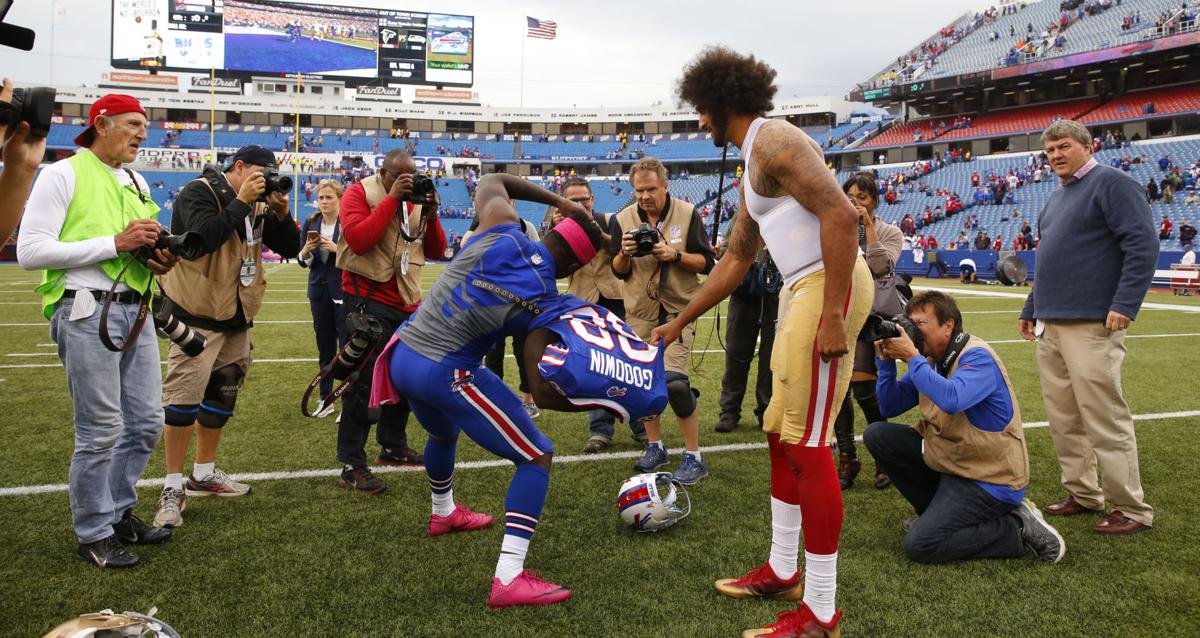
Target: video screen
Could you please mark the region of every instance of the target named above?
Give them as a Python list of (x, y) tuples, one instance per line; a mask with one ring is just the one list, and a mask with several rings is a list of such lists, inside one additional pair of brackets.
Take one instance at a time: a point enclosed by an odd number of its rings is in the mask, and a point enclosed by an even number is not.
[(473, 83), (473, 17), (271, 0), (113, 0), (112, 65), (118, 68), (155, 68), (179, 71), (207, 71), (213, 67), (239, 76), (302, 74), (364, 82), (383, 78), (406, 83), (469, 86)]

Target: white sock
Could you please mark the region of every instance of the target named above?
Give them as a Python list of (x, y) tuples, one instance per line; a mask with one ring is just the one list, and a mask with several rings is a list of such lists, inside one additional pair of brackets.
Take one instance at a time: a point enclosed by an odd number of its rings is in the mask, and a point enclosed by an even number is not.
[(209, 463), (194, 463), (192, 477), (198, 480), (201, 480), (213, 474), (215, 470), (215, 462)]
[(509, 585), (524, 569), (523, 565), (531, 539), (506, 534), (503, 539), (501, 550), (494, 575), (504, 585)]
[(825, 555), (819, 555), (805, 552), (806, 563), (805, 568), (805, 590), (803, 600), (813, 612), (819, 621), (826, 623), (832, 619), (836, 611), (835, 602), (835, 597), (837, 585), (837, 553)]
[(176, 490), (183, 490), (183, 477), (182, 473), (175, 473), (173, 474), (167, 474), (165, 478), (165, 483), (164, 487)]
[(659, 441), (648, 441), (649, 446), (653, 447), (657, 447), (661, 449), (665, 449), (663, 444), (661, 440), (657, 440)]
[(697, 462), (702, 461), (702, 455), (698, 448), (697, 450), (685, 450), (686, 454), (690, 455), (694, 457)]
[(453, 491), (451, 487), (446, 492), (442, 493), (431, 492), (432, 500), (432, 514), (439, 516), (450, 516), (455, 509), (455, 505), (453, 497)]
[(772, 530), (772, 537), (769, 563), (776, 576), (783, 580), (789, 579), (796, 573), (802, 518), (799, 504), (790, 504), (771, 496)]

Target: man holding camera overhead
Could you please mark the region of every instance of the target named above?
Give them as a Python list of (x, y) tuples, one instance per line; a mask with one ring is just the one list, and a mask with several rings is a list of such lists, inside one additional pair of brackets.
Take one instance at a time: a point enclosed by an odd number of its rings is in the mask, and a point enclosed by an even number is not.
[[(262, 303), (266, 285), (261, 258), (263, 244), (285, 258), (295, 257), (299, 249), (299, 230), (290, 215), (287, 196), (292, 180), (278, 175), (274, 154), (260, 145), (247, 145), (225, 159), (223, 166), (207, 165), (201, 176), (183, 186), (174, 204), (171, 233), (198, 232), (203, 244), (199, 258), (183, 262), (159, 282), (166, 298), (158, 316), (172, 316), (191, 330), (171, 340), (163, 392), (166, 426), (164, 436), (166, 478), (154, 522), (163, 527), (181, 527), (185, 497), (240, 496), (250, 493), (250, 486), (233, 480), (215, 464), (222, 429), (233, 414), (237, 396), (250, 367), (252, 345), (250, 329)], [(193, 430), (197, 440), (192, 474), (185, 481), (182, 473)], [(206, 344), (198, 351), (197, 338)]]
[(150, 199), (147, 181), (123, 165), (134, 161), (147, 135), (145, 111), (135, 98), (111, 93), (97, 100), (90, 108), (88, 126), (74, 141), (84, 148), (74, 155), (45, 168), (34, 184), (27, 207), (32, 213), (21, 226), (17, 252), (23, 269), (42, 269), (42, 307), (66, 375), (73, 406), (75, 440), (69, 475), (69, 499), (78, 546), (75, 556), (103, 567), (131, 567), (140, 560), (125, 544), (158, 544), (170, 538), (170, 530), (150, 528), (132, 513), (137, 501), (135, 487), (154, 448), (162, 425), (163, 412), (158, 397), (163, 382), (156, 340), (145, 336), (124, 352), (109, 351), (100, 340), (100, 303), (111, 289), (115, 294), (107, 316), (108, 330), (127, 335), (126, 342), (152, 330), (137, 319), (144, 295), (149, 295), (154, 274), (166, 274), (179, 259), (170, 252), (154, 248), (161, 229), (154, 219), (159, 207)]
[[(612, 271), (620, 281), (626, 312), (625, 322), (642, 338), (649, 341), (651, 330), (674, 319), (693, 297), (700, 286), (698, 274), (710, 272), (715, 262), (715, 254), (705, 234), (703, 222), (691, 204), (669, 196), (667, 170), (657, 158), (645, 157), (630, 168), (630, 179), (636, 202), (619, 213), (610, 224)], [(691, 388), (689, 380), (690, 349), (695, 331), (694, 324), (687, 324), (679, 338), (667, 346), (664, 353), (669, 403), (679, 422), (684, 438), (684, 455), (673, 478), (686, 485), (692, 485), (706, 477), (708, 472), (699, 450), (698, 393)], [(652, 472), (668, 462), (668, 453), (662, 441), (660, 419), (646, 421), (647, 445), (644, 455), (633, 465), (638, 472)]]
[(406, 430), (409, 412), (407, 403), (387, 405), (373, 411), (368, 405), (375, 362), (388, 339), (416, 309), (422, 297), (421, 273), (425, 260), (443, 257), (447, 240), (437, 214), (440, 201), (430, 177), (416, 173), (416, 164), (408, 153), (397, 148), (386, 155), (378, 172), (347, 189), (340, 205), (341, 236), (338, 242), (336, 266), (344, 271), (342, 283), (345, 321), (342, 327), (342, 342), (354, 343), (353, 334), (364, 314), (374, 318), (381, 331), (372, 337), (358, 378), (343, 397), (337, 444), (337, 459), (344, 465), (339, 484), (344, 488), (374, 495), (386, 489), (386, 484), (367, 467), (365, 447), (372, 423), (379, 423), (375, 436), (382, 449), (374, 462), (379, 465), (423, 465), (423, 457), (408, 445)]

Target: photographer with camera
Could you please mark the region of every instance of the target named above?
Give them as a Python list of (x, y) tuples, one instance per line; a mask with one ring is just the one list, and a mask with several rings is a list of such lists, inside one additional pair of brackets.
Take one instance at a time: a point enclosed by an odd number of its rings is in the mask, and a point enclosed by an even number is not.
[[(137, 501), (135, 487), (153, 451), (162, 427), (163, 411), (159, 399), (163, 380), (157, 344), (154, 338), (140, 339), (125, 352), (115, 352), (102, 345), (99, 304), (111, 289), (114, 293), (107, 320), (110, 328), (135, 339), (145, 327), (138, 318), (143, 296), (149, 294), (154, 274), (167, 273), (179, 260), (167, 250), (152, 249), (159, 238), (158, 207), (150, 198), (146, 180), (123, 165), (134, 161), (147, 134), (145, 110), (134, 97), (109, 93), (90, 107), (88, 126), (75, 140), (84, 149), (45, 168), (34, 184), (27, 207), (34, 212), (20, 227), (17, 257), (23, 269), (42, 269), (42, 308), (65, 371), (73, 407), (75, 439), (69, 474), (69, 499), (78, 546), (75, 556), (103, 567), (130, 567), (140, 560), (125, 545), (162, 543), (171, 537), (170, 530), (150, 528), (132, 513)], [(143, 263), (132, 253), (150, 250), (150, 258)]]
[[(905, 522), (904, 552), (915, 562), (930, 564), (969, 559), (1031, 557), (1056, 564), (1066, 553), (1065, 541), (1025, 496), (1029, 477), (1029, 464), (1018, 403), (1005, 367), (988, 343), (963, 331), (962, 315), (953, 298), (939, 291), (925, 291), (915, 296), (892, 322), (873, 314), (862, 336), (875, 339), (879, 350), (877, 392), (883, 417), (890, 418), (919, 406), (921, 420), (914, 426), (882, 421), (869, 425), (863, 439), (873, 456), (886, 466), (894, 485), (915, 510), (918, 517)], [(896, 359), (908, 362), (908, 372), (897, 381)]]
[[(627, 323), (639, 337), (650, 342), (650, 334), (655, 328), (672, 321), (700, 289), (699, 274), (707, 274), (713, 267), (716, 255), (705, 234), (704, 224), (692, 204), (669, 196), (667, 170), (655, 157), (643, 157), (630, 168), (630, 179), (636, 202), (619, 213), (610, 223), (612, 271), (621, 282)], [(667, 345), (664, 353), (669, 403), (678, 420), (683, 434), (685, 451), (673, 479), (691, 486), (709, 474), (699, 450), (698, 392), (691, 387), (688, 377), (691, 347), (695, 332), (694, 323), (682, 328), (680, 338)], [(668, 462), (668, 453), (662, 441), (660, 419), (646, 420), (647, 446), (644, 454), (633, 466), (638, 472), (652, 472)]]
[(49, 129), (55, 91), (47, 88), (21, 89), (14, 90), (10, 81), (5, 77), (0, 94), (0, 143), (2, 147), (3, 170), (0, 174), (0, 246), (6, 241), (20, 222), (38, 166), (45, 156), (46, 138)]
[(771, 352), (774, 342), (783, 278), (767, 250), (762, 248), (739, 286), (729, 298), (725, 348), (725, 368), (719, 401), (719, 416), (714, 430), (723, 433), (731, 432), (738, 427), (751, 364), (757, 353), (758, 361), (755, 392), (756, 404), (754, 414), (760, 430), (772, 393)]
[[(608, 310), (624, 321), (625, 315), (625, 305), (623, 301), (620, 281), (616, 279), (611, 269), (612, 256), (605, 250), (600, 250), (589, 262), (569, 276), (567, 292)], [(564, 198), (581, 205), (601, 229), (602, 245), (611, 245), (611, 237), (606, 232), (615, 213), (601, 214), (593, 210), (595, 200), (588, 180), (581, 177), (570, 177), (563, 182), (560, 193)], [(586, 454), (593, 454), (605, 451), (610, 447), (615, 431), (615, 418), (612, 413), (602, 409), (594, 409), (589, 412), (589, 439), (582, 451)], [(629, 423), (632, 436), (641, 441), (645, 440), (645, 425), (640, 421), (634, 420)], [(562, 212), (556, 208), (552, 212), (551, 229), (564, 219)]]
[(438, 217), (440, 199), (429, 176), (417, 173), (415, 162), (408, 153), (397, 148), (386, 155), (378, 172), (347, 189), (340, 205), (341, 236), (338, 242), (336, 266), (343, 271), (342, 287), (345, 320), (342, 329), (342, 341), (353, 342), (356, 330), (366, 319), (374, 328), (365, 349), (362, 372), (343, 397), (337, 444), (337, 459), (344, 465), (339, 485), (373, 495), (386, 489), (386, 483), (368, 469), (365, 448), (371, 425), (377, 422), (376, 439), (382, 448), (375, 462), (380, 465), (423, 464), (423, 456), (410, 447), (405, 433), (410, 410), (406, 402), (372, 409), (368, 405), (375, 361), (396, 328), (415, 312), (422, 298), (421, 273), (425, 260), (443, 257), (447, 239)]
[[(299, 250), (299, 231), (289, 212), (287, 194), (292, 185), (291, 179), (278, 174), (274, 153), (259, 145), (247, 145), (225, 159), (222, 166), (208, 164), (200, 176), (184, 185), (174, 203), (171, 231), (177, 235), (192, 231), (201, 237), (195, 260), (184, 261), (160, 282), (166, 300), (158, 314), (183, 324), (170, 346), (162, 399), (165, 410), (164, 448), (166, 476), (154, 523), (166, 527), (180, 527), (185, 497), (240, 496), (250, 493), (251, 486), (232, 480), (215, 462), (223, 427), (233, 415), (237, 397), (251, 364), (253, 319), (261, 308), (266, 285), (262, 263), (263, 244), (284, 258), (295, 257)], [(193, 430), (197, 436), (193, 471), (185, 482), (182, 473)]]

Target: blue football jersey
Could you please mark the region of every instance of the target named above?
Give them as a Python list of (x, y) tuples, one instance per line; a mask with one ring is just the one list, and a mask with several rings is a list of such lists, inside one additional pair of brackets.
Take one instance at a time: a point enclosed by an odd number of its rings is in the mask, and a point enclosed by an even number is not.
[(553, 385), (573, 404), (606, 409), (624, 422), (658, 416), (668, 404), (663, 357), (658, 347), (644, 342), (616, 315), (599, 306), (589, 304), (563, 314), (545, 326), (559, 335), (560, 341), (547, 346), (539, 363), (539, 373)]

